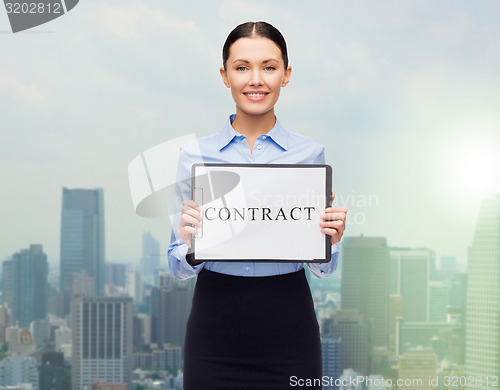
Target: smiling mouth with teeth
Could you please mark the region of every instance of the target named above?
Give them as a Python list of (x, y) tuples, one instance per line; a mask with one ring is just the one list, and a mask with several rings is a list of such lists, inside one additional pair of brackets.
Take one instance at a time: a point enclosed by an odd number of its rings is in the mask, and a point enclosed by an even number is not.
[(257, 98), (266, 96), (268, 94), (267, 92), (257, 93), (252, 92), (248, 93), (249, 92), (243, 94), (251, 98)]

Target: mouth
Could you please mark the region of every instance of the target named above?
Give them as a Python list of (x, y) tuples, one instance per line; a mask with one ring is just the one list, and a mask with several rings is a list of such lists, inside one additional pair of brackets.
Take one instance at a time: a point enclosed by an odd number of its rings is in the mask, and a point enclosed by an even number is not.
[(259, 101), (264, 99), (269, 93), (270, 92), (258, 91), (249, 91), (247, 92), (243, 92), (243, 94), (253, 101)]

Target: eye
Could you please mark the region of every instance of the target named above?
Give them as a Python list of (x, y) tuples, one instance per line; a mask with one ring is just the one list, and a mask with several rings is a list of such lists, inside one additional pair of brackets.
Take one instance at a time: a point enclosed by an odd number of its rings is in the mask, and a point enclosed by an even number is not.
[(239, 66), (235, 69), (238, 71), (242, 71), (246, 70), (246, 67), (242, 66)]
[(270, 71), (275, 70), (275, 67), (271, 66), (266, 66), (265, 69), (266, 71)]

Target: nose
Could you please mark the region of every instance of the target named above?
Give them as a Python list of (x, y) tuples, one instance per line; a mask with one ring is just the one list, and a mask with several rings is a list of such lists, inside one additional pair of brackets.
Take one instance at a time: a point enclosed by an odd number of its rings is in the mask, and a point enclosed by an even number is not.
[(258, 71), (260, 70), (256, 68), (251, 71), (251, 76), (249, 84), (253, 86), (256, 85), (262, 85), (263, 83), (260, 71)]

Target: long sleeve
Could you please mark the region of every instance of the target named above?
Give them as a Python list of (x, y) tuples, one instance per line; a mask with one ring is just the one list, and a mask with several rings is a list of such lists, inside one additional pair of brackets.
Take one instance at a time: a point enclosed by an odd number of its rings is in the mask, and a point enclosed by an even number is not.
[[(319, 278), (327, 277), (333, 273), (337, 269), (340, 250), (337, 244), (333, 244), (331, 252), (331, 260), (326, 263), (307, 263), (308, 268), (312, 271), (313, 274)], [(325, 164), (324, 147), (323, 147), (317, 157), (314, 159), (313, 164)]]
[(190, 169), (193, 162), (190, 159), (188, 154), (185, 149), (181, 148), (178, 165), (176, 185), (175, 188), (175, 213), (172, 224), (171, 242), (168, 248), (168, 257), (169, 269), (174, 276), (180, 279), (187, 279), (193, 277), (199, 273), (203, 267), (205, 263), (201, 263), (195, 266), (191, 266), (185, 258), (189, 248), (178, 235), (182, 205), (184, 200), (191, 198)]

